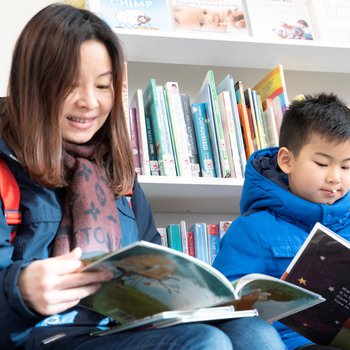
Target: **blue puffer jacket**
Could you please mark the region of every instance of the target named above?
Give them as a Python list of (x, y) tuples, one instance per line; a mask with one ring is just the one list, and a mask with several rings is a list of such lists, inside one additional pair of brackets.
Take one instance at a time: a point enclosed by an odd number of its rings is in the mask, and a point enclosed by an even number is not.
[[(277, 169), (277, 148), (271, 148), (255, 152), (249, 159), (247, 164), (240, 206), (242, 215), (235, 219), (221, 242), (221, 249), (213, 265), (232, 281), (248, 273), (261, 273), (280, 278), (316, 222), (320, 222), (346, 239), (350, 241), (350, 193), (332, 205), (318, 204), (312, 203), (292, 194), (288, 189), (288, 177)], [(275, 325), (288, 349), (293, 349), (311, 342), (276, 321)]]
[[(9, 244), (10, 230), (6, 223), (3, 211), (0, 212), (0, 343), (0, 349), (13, 349), (25, 343), (34, 330), (40, 335), (40, 329), (44, 329), (48, 326), (57, 326), (68, 323), (76, 325), (93, 326), (106, 324), (109, 320), (85, 309), (76, 307), (63, 314), (47, 318), (32, 311), (26, 306), (21, 297), (18, 287), (18, 277), (21, 270), (32, 260), (49, 258), (53, 241), (61, 218), (61, 212), (64, 194), (62, 190), (52, 190), (39, 186), (32, 181), (13, 155), (11, 151), (4, 142), (0, 139), (0, 156), (5, 159), (16, 178), (20, 187), (21, 199), (22, 225), (18, 228), (14, 244)], [(133, 209), (131, 209), (127, 199), (123, 197), (117, 200), (118, 212), (121, 224), (122, 232), (128, 232), (121, 237), (123, 246), (138, 240), (145, 240), (160, 244), (160, 236), (156, 228), (149, 204), (140, 186), (136, 180), (131, 200)]]

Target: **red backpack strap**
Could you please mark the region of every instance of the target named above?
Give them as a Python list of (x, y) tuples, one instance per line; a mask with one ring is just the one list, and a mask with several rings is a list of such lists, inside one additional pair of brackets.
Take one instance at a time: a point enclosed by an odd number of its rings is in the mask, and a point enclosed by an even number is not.
[(5, 216), (7, 224), (11, 227), (11, 242), (12, 242), (16, 234), (15, 230), (17, 226), (21, 224), (21, 212), (19, 211), (20, 201), (20, 190), (17, 182), (14, 176), (9, 168), (7, 164), (4, 160), (0, 158), (0, 195), (3, 203)]

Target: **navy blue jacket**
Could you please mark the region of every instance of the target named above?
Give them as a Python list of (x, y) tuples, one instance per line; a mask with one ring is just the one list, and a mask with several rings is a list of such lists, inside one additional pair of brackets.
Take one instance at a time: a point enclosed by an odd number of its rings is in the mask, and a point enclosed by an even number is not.
[[(234, 220), (221, 242), (221, 248), (213, 264), (220, 271), (232, 281), (248, 273), (261, 273), (280, 278), (292, 259), (299, 249), (316, 222), (321, 223), (346, 239), (350, 241), (350, 192), (332, 205), (312, 203), (297, 196), (288, 190), (288, 177), (278, 169), (277, 158), (278, 147), (258, 151), (252, 154), (247, 164), (240, 206), (242, 215)], [(291, 350), (311, 342), (277, 321), (275, 325), (287, 347)]]
[[(50, 257), (53, 240), (56, 234), (61, 218), (64, 195), (64, 190), (60, 189), (56, 190), (49, 189), (38, 185), (32, 181), (4, 142), (0, 139), (0, 156), (5, 159), (18, 182), (21, 194), (21, 200), (22, 224), (17, 230), (15, 241), (10, 245), (10, 230), (7, 224), (2, 210), (0, 214), (0, 343), (0, 349), (13, 349), (25, 343), (32, 333), (51, 325), (58, 325), (67, 324), (96, 326), (106, 324), (109, 320), (102, 316), (84, 309), (76, 307), (60, 315), (55, 315), (48, 318), (32, 311), (26, 306), (20, 294), (18, 286), (18, 277), (21, 270), (31, 261), (37, 259), (44, 259)], [(124, 196), (117, 200), (118, 212), (121, 224), (122, 232), (128, 232), (122, 238), (122, 246), (137, 240), (145, 240), (160, 244), (160, 236), (157, 231), (152, 213), (148, 202), (137, 180), (134, 185), (131, 201), (132, 205), (132, 210), (127, 200)]]

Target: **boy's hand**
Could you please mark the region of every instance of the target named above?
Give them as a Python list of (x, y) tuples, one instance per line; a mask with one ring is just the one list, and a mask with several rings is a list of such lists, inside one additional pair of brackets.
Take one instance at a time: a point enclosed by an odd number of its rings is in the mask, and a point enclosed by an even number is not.
[(58, 257), (35, 261), (22, 270), (19, 277), (19, 288), (22, 296), (27, 305), (32, 309), (37, 312), (44, 315), (50, 315), (62, 312), (78, 304), (81, 299), (96, 292), (100, 288), (101, 282), (109, 280), (114, 276), (111, 272), (78, 272), (84, 266), (80, 260), (81, 254), (81, 248), (76, 248), (69, 253)]

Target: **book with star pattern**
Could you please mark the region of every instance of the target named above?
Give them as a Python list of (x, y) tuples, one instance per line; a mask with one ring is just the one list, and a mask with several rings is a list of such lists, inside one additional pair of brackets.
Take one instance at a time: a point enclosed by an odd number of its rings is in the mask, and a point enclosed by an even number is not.
[(343, 350), (350, 350), (350, 242), (341, 237), (317, 222), (313, 229), (295, 257), (290, 264), (282, 278), (287, 281), (312, 291), (321, 295), (325, 298), (324, 302), (298, 313), (289, 316), (281, 320), (281, 322), (314, 342), (323, 345), (330, 345)]

